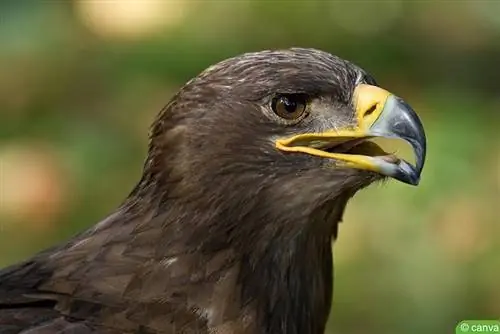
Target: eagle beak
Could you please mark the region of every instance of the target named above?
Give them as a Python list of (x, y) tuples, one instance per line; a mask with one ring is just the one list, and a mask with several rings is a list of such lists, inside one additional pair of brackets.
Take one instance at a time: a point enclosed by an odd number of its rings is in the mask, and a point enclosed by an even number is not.
[[(400, 98), (378, 87), (364, 84), (359, 84), (355, 89), (353, 97), (353, 104), (355, 108), (356, 124), (352, 127), (340, 129), (333, 129), (320, 133), (306, 133), (276, 140), (276, 147), (280, 150), (288, 152), (300, 152), (323, 158), (335, 159), (337, 165), (341, 165), (346, 167), (373, 171), (412, 185), (418, 185), (424, 164), (426, 153), (426, 139), (424, 130), (421, 122), (414, 110)], [(376, 144), (367, 140), (374, 137), (397, 138), (407, 141), (412, 147), (416, 158), (415, 166), (391, 154), (386, 153)]]

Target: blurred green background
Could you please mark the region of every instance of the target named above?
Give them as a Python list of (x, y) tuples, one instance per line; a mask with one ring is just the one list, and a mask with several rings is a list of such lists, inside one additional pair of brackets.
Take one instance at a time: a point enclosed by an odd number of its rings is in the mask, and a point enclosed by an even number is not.
[(458, 320), (500, 318), (500, 1), (203, 1), (136, 0), (108, 1), (3, 1), (0, 7), (0, 266), (16, 262), (97, 222), (118, 205), (138, 181), (146, 151), (148, 126), (179, 86), (214, 62), (248, 51), (295, 46), (320, 48), (355, 62), (373, 74), (382, 86), (405, 98), (421, 115), (428, 135), (428, 158), (421, 185), (417, 188), (394, 182), (359, 193), (349, 206), (335, 249), (336, 266), (335, 299), (328, 333), (359, 334), (452, 333)]

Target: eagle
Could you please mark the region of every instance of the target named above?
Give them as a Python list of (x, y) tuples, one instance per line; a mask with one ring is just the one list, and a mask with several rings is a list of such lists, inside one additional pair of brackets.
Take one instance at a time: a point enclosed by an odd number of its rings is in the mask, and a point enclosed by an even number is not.
[[(118, 208), (96, 225), (64, 242), (0, 271), (0, 334), (86, 334), (90, 333), (123, 334), (141, 333), (148, 334), (323, 334), (332, 303), (333, 269), (332, 249), (347, 202), (358, 191), (374, 183), (390, 178), (412, 185), (418, 185), (425, 160), (426, 142), (423, 126), (414, 110), (400, 98), (378, 86), (373, 77), (355, 64), (323, 51), (305, 47), (247, 53), (220, 62), (210, 67), (181, 87), (156, 118), (150, 130), (149, 147), (141, 179)], [(371, 139), (379, 137), (398, 138), (411, 144), (415, 157), (414, 165), (385, 150)]]

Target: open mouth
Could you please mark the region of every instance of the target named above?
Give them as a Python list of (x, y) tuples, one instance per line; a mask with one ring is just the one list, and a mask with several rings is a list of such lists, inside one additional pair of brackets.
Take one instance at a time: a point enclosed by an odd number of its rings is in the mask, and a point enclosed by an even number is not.
[(387, 152), (369, 138), (358, 138), (354, 139), (348, 139), (345, 141), (338, 143), (332, 143), (324, 142), (323, 146), (319, 145), (316, 149), (322, 150), (329, 153), (337, 153), (353, 155), (358, 155), (374, 157), (381, 159), (389, 163), (397, 164), (401, 161), (395, 154)]
[[(347, 137), (343, 136), (335, 137), (325, 137), (321, 134), (316, 135), (312, 134), (308, 134), (305, 138), (289, 142), (284, 149), (288, 151), (302, 152), (325, 158), (335, 159), (338, 164), (345, 164), (350, 165), (354, 160), (359, 164), (363, 164), (363, 161), (380, 161), (380, 163), (398, 165), (404, 161), (393, 154), (386, 151), (376, 143), (372, 141), (373, 136), (359, 137)], [(369, 165), (362, 169), (374, 170)]]

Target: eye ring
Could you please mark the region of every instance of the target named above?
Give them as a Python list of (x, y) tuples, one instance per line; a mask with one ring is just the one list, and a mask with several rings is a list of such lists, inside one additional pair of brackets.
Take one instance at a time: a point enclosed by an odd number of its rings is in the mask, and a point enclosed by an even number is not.
[(308, 100), (308, 96), (304, 94), (279, 94), (273, 98), (271, 103), (271, 107), (274, 113), (281, 118), (289, 121), (298, 120), (305, 114), (307, 107)]

